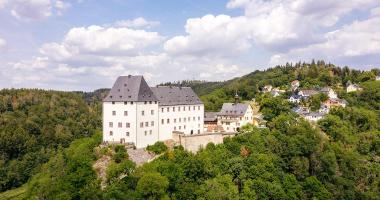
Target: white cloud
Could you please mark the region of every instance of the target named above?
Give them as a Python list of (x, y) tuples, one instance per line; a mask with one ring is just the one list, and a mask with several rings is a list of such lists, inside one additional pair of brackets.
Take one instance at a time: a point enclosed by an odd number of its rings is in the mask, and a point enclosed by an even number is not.
[(137, 30), (126, 28), (119, 28), (109, 27), (107, 28), (99, 26), (90, 26), (88, 27), (81, 27), (73, 28), (66, 34), (62, 43), (50, 43), (44, 44), (40, 50), (41, 53), (57, 60), (61, 60), (68, 59), (74, 56), (95, 55), (136, 55), (138, 52), (146, 47), (160, 43), (164, 39), (156, 32), (150, 32), (143, 30)]
[(142, 17), (141, 17), (130, 20), (122, 20), (115, 22), (115, 26), (119, 27), (136, 28), (151, 28), (159, 25), (161, 23), (158, 21), (149, 21)]
[(177, 36), (172, 38), (165, 43), (164, 48), (167, 52), (177, 55), (180, 54), (188, 55), (205, 56), (211, 55), (218, 56), (231, 56), (248, 50), (251, 46), (246, 37), (247, 33), (244, 28), (245, 22), (243, 18), (232, 18), (226, 15), (220, 15), (216, 16), (210, 15), (206, 15), (205, 17), (199, 18), (188, 19), (184, 29), (188, 35), (184, 36)]
[(24, 20), (26, 21), (43, 19), (52, 15), (52, 5), (50, 1), (51, 0), (13, 0), (12, 5), (11, 14), (16, 18), (20, 20)]
[(62, 15), (65, 10), (72, 5), (67, 1), (59, 0), (11, 0), (13, 1), (5, 0), (0, 0), (0, 9), (5, 7), (9, 8), (10, 14), (17, 19), (21, 21), (26, 21), (26, 22), (45, 19), (53, 15), (54, 11), (58, 15)]
[(0, 38), (0, 50), (4, 49), (7, 44), (7, 43), (4, 39)]
[(0, 9), (4, 8), (5, 6), (8, 2), (7, 0), (0, 0)]
[(380, 16), (376, 16), (362, 21), (355, 21), (352, 23), (334, 31), (329, 32), (324, 35), (326, 41), (300, 48), (293, 49), (289, 52), (272, 56), (270, 63), (273, 64), (282, 64), (291, 61), (296, 62), (302, 60), (310, 60), (314, 58), (326, 59), (332, 62), (344, 64), (373, 66), (380, 63), (380, 27), (377, 25), (380, 24)]

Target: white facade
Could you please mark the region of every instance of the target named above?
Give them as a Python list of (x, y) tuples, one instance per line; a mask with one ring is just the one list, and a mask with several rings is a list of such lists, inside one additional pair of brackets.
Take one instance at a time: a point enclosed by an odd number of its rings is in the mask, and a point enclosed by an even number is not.
[(223, 127), (224, 131), (229, 132), (234, 132), (239, 131), (240, 128), (245, 125), (249, 124), (253, 124), (253, 110), (251, 106), (249, 104), (247, 108), (241, 115), (237, 115), (233, 113), (229, 114), (231, 115), (225, 114), (224, 115), (223, 111), (218, 115), (217, 120), (217, 125), (219, 125)]
[[(187, 135), (195, 134), (199, 134), (203, 132), (204, 116), (204, 106), (194, 92), (189, 88), (178, 88), (174, 87), (166, 88), (149, 88), (142, 76), (130, 76), (126, 77), (119, 77), (109, 94), (103, 101), (103, 142), (110, 143), (128, 143), (133, 144), (138, 148), (143, 148), (156, 142), (172, 139), (172, 132), (177, 131), (182, 132)], [(187, 104), (178, 104), (175, 102), (183, 102)]]
[(204, 104), (199, 104), (197, 105), (187, 105), (165, 106), (159, 106), (159, 130), (160, 140), (165, 140), (172, 139), (172, 131), (179, 131), (184, 133), (188, 135), (195, 134), (199, 134), (202, 132), (204, 120)]
[(346, 89), (347, 93), (352, 92), (353, 92), (363, 89), (361, 88), (357, 85), (353, 84), (349, 84)]

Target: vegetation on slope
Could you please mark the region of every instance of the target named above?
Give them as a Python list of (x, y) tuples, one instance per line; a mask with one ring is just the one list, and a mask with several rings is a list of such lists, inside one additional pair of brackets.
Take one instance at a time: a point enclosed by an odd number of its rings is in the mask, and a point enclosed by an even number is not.
[(42, 164), (48, 161), (50, 157), (56, 154), (56, 150), (60, 147), (67, 147), (74, 139), (91, 136), (95, 130), (101, 126), (99, 106), (88, 105), (83, 99), (81, 95), (68, 92), (33, 90), (22, 89), (18, 90), (10, 89), (12, 90), (0, 90), (0, 97), (0, 192), (23, 185), (31, 176), (39, 171)]

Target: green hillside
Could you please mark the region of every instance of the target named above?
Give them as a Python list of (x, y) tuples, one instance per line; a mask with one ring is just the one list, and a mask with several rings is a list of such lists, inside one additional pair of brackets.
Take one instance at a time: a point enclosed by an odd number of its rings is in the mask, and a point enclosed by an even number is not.
[[(128, 155), (122, 147), (112, 147), (114, 154), (107, 147), (99, 148), (101, 140), (100, 124), (101, 108), (100, 100), (106, 94), (107, 88), (92, 93), (48, 91), (38, 90), (0, 90), (0, 159), (1, 190), (6, 192), (0, 194), (0, 198), (9, 199), (290, 199), (345, 199), (380, 199), (380, 81), (373, 81), (380, 70), (361, 71), (338, 67), (319, 61), (311, 64), (299, 63), (293, 65), (279, 66), (263, 71), (256, 71), (240, 78), (222, 82), (185, 81), (181, 83), (165, 83), (192, 87), (200, 95), (208, 110), (218, 110), (223, 102), (231, 101), (236, 89), (244, 100), (255, 98), (261, 107), (261, 111), (268, 121), (266, 130), (247, 126), (239, 136), (225, 139), (224, 143), (218, 145), (210, 144), (196, 154), (185, 151), (182, 147), (164, 151), (162, 157), (138, 167), (128, 160)], [(347, 100), (349, 104), (346, 108), (332, 109), (328, 115), (317, 123), (310, 124), (291, 111), (292, 106), (286, 99), (289, 93), (276, 97), (261, 93), (260, 89), (265, 85), (270, 84), (276, 87), (287, 88), (290, 82), (296, 79), (300, 80), (302, 88), (310, 88), (332, 86), (338, 93), (339, 97)], [(104, 155), (110, 155), (112, 160), (106, 172), (107, 186), (103, 191), (92, 165)], [(347, 94), (343, 86), (349, 81), (359, 84), (364, 90)]]

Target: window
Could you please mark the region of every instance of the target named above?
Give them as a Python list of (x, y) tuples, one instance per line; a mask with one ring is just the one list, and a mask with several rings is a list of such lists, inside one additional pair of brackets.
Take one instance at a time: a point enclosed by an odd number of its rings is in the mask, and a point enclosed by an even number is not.
[(170, 110), (169, 106), (168, 108), (167, 106), (167, 112), (171, 111)]
[(188, 119), (189, 123), (191, 119), (189, 116)]
[(151, 131), (150, 129), (149, 134), (152, 135), (152, 130)]
[(161, 112), (164, 113), (164, 108), (161, 108)]
[(151, 126), (154, 126), (154, 121), (151, 121)]
[(118, 128), (121, 128), (122, 126), (122, 122), (118, 122)]
[(126, 123), (126, 128), (130, 128), (130, 123)]
[(112, 115), (115, 116), (116, 115), (116, 111), (112, 111)]
[(198, 106), (198, 110), (200, 110), (200, 106)]
[(124, 105), (127, 105), (127, 102), (125, 100)]
[(154, 110), (151, 110), (151, 115), (154, 115)]
[(186, 125), (184, 125), (184, 129), (186, 129)]
[(200, 121), (200, 116), (198, 116), (198, 121)]
[(175, 112), (175, 107), (173, 107), (173, 112)]
[(109, 134), (111, 137), (113, 135), (113, 131), (110, 131)]
[(174, 130), (176, 130), (176, 126), (174, 126)]
[(145, 127), (149, 127), (149, 122), (145, 122)]
[(147, 131), (144, 131), (145, 137), (147, 135)]
[(131, 102), (131, 105), (133, 105), (133, 102)]
[(128, 132), (126, 132), (126, 136), (129, 137), (130, 133)]
[(113, 122), (109, 122), (109, 127), (112, 128), (113, 126)]
[(193, 117), (193, 121), (197, 120), (195, 119), (197, 118)]
[(147, 101), (145, 101), (144, 104), (147, 104)]
[(176, 119), (174, 119), (174, 123), (176, 123)]
[(198, 130), (198, 134), (200, 134), (200, 130)]
[(149, 104), (152, 104), (152, 101), (149, 101)]
[(124, 116), (128, 116), (128, 111), (124, 111)]
[(198, 124), (198, 128), (200, 128), (200, 124)]
[(181, 126), (179, 126), (179, 130), (181, 130)]
[[(112, 104), (115, 104), (114, 100), (113, 102), (112, 100)], [(112, 96), (111, 97), (112, 99)]]
[(155, 104), (157, 104), (157, 101), (155, 101)]
[(167, 124), (171, 123), (170, 122), (170, 119), (167, 119)]
[(186, 107), (184, 105), (183, 110), (184, 111), (186, 111)]
[(178, 111), (181, 111), (181, 107), (178, 107)]
[(144, 128), (144, 123), (142, 121), (140, 124), (141, 129), (143, 126)]
[(179, 122), (181, 122), (181, 118), (179, 118)]
[(186, 118), (183, 118), (183, 121), (186, 122)]
[(162, 119), (161, 122), (161, 124), (164, 124), (164, 119)]
[(188, 108), (189, 112), (191, 109), (190, 105)]
[(144, 116), (145, 112), (143, 111), (141, 111), (142, 116)]
[(193, 106), (193, 110), (195, 110), (195, 106)]

